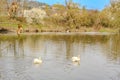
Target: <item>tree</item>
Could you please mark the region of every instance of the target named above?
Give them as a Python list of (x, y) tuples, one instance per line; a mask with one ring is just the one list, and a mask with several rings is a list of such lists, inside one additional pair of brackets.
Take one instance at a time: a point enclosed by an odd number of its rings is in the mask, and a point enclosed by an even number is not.
[(110, 6), (106, 8), (108, 10), (109, 14), (109, 18), (111, 22), (112, 27), (116, 28), (120, 28), (120, 14), (119, 16), (120, 10), (120, 1), (118, 0), (111, 0), (111, 2)]
[(16, 2), (12, 2), (11, 6), (9, 8), (8, 12), (8, 16), (13, 19), (17, 17), (18, 7), (18, 3)]

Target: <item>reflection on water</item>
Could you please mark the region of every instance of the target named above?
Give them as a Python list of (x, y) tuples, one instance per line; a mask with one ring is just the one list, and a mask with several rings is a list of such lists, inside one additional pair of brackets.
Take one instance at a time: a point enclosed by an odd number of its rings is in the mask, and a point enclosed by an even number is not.
[[(112, 35), (100, 34), (96, 35), (94, 34), (88, 35), (90, 34), (39, 34), (35, 35), (21, 35), (20, 37), (13, 35), (8, 35), (0, 36), (0, 80), (68, 80), (66, 79), (73, 80), (120, 80), (120, 35), (116, 35), (110, 34)], [(40, 56), (41, 56), (43, 61), (43, 63), (39, 65), (40, 64), (33, 64), (33, 59)], [(73, 56), (78, 56), (76, 55), (80, 55), (80, 59), (81, 58), (79, 63), (74, 62), (74, 64), (71, 60), (72, 55)]]

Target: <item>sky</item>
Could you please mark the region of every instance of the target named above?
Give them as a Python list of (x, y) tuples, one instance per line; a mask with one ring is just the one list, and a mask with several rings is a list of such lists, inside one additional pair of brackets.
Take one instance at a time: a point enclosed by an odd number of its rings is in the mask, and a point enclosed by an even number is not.
[[(103, 9), (110, 4), (110, 0), (74, 0), (72, 1), (78, 3), (82, 6), (84, 6), (88, 9), (101, 10)], [(37, 0), (37, 1), (46, 3), (50, 5), (56, 4), (57, 3), (61, 4), (65, 4), (65, 0)]]

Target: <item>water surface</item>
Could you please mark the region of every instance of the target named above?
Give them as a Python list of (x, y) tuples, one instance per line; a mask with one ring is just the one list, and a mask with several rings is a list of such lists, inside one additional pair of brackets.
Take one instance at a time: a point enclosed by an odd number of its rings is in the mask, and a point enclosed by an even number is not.
[[(22, 34), (22, 35), (18, 37), (17, 35), (0, 35), (0, 80), (120, 80), (120, 35), (111, 34), (105, 33), (53, 33), (45, 33), (41, 34)], [(39, 65), (33, 64), (33, 59), (40, 56), (42, 57), (43, 63)], [(78, 56), (76, 55), (80, 55), (80, 63), (75, 63), (71, 61), (71, 57), (74, 56)]]

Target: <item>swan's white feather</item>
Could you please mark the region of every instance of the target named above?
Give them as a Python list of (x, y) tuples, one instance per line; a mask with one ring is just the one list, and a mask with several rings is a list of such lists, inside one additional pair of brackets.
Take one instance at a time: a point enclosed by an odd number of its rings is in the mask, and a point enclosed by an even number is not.
[(42, 63), (42, 62), (41, 58), (35, 58), (33, 62), (34, 64), (38, 64)]

